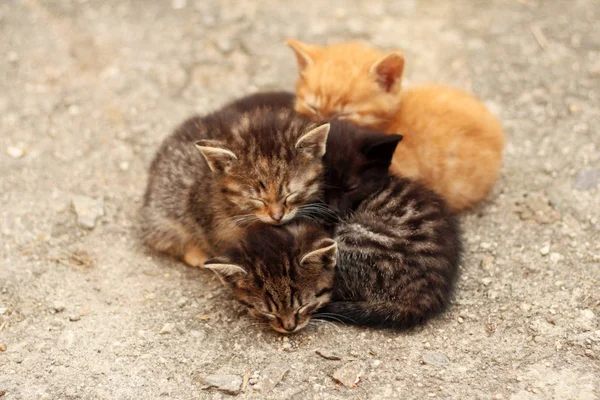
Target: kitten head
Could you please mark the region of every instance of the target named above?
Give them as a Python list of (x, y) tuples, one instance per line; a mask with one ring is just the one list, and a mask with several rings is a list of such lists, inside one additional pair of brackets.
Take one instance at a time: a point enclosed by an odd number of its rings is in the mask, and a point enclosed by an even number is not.
[(329, 124), (317, 126), (290, 110), (282, 110), (276, 113), (262, 108), (253, 113), (243, 114), (240, 120), (232, 124), (230, 136), (226, 141), (202, 140), (196, 144), (212, 171), (222, 198), (222, 206), (238, 225), (248, 225), (255, 221), (277, 225), (289, 222), (297, 213), (302, 206), (319, 199), (322, 188), (322, 175), (323, 171), (322, 158), (325, 153)]
[(296, 85), (296, 111), (315, 120), (323, 120), (335, 117), (349, 120), (358, 124), (381, 130), (395, 115), (400, 105), (401, 80), (404, 66), (404, 57), (401, 51), (395, 51), (385, 54), (359, 43), (351, 42), (324, 47), (305, 44), (291, 38), (287, 43), (295, 53), (297, 59), (300, 77)]
[(337, 244), (321, 229), (304, 222), (283, 227), (258, 227), (250, 228), (246, 237), (237, 248), (231, 249), (222, 256), (205, 262), (205, 267), (214, 271), (225, 285), (231, 288), (235, 298), (246, 307), (251, 315), (267, 323), (276, 331), (287, 334), (298, 331), (307, 325), (313, 313), (330, 301), (333, 284), (337, 253)]
[(327, 145), (329, 150), (324, 158), (326, 170), (325, 193), (325, 201), (331, 209), (342, 216), (353, 210), (365, 199), (384, 185), (388, 179), (388, 170), (395, 150), (398, 144), (402, 139), (402, 135), (385, 134), (365, 129), (344, 121), (332, 121)]

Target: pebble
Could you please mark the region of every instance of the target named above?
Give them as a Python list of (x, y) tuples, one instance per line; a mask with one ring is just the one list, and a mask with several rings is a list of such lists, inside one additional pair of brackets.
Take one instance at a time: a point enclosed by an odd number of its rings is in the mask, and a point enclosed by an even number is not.
[(159, 333), (162, 334), (170, 334), (172, 333), (174, 328), (174, 324), (170, 323), (165, 323), (163, 327), (161, 329)]
[(4, 351), (2, 352), (6, 351), (7, 347), (5, 344), (1, 344), (0, 347), (0, 351)]
[(553, 263), (557, 263), (564, 258), (561, 254), (556, 252), (552, 252), (551, 254), (550, 252), (550, 259)]
[(425, 364), (433, 365), (437, 366), (441, 366), (445, 365), (449, 363), (449, 359), (448, 358), (444, 353), (440, 352), (432, 351), (430, 351), (423, 354), (422, 359)]
[(188, 299), (185, 297), (181, 297), (177, 302), (177, 306), (181, 308), (185, 306), (188, 302)]
[(12, 158), (16, 159), (21, 158), (24, 156), (25, 152), (24, 150), (18, 147), (9, 146), (7, 149), (7, 154)]
[(349, 388), (353, 388), (359, 383), (362, 378), (363, 372), (363, 367), (359, 362), (355, 361), (346, 364), (336, 370), (333, 374), (333, 379), (336, 381)]
[(232, 395), (236, 395), (240, 392), (243, 380), (240, 376), (234, 375), (207, 375), (199, 379), (203, 385), (203, 390), (211, 389), (215, 389)]
[(485, 270), (489, 270), (493, 267), (494, 263), (495, 260), (493, 256), (485, 256), (481, 259), (480, 266)]
[(588, 191), (593, 189), (597, 186), (600, 179), (600, 169), (587, 169), (580, 172), (576, 177), (573, 186), (574, 190), (584, 191)]
[(482, 283), (486, 286), (490, 285), (493, 280), (492, 278), (487, 277), (482, 279)]
[(92, 229), (95, 227), (97, 219), (104, 215), (104, 205), (102, 199), (95, 199), (84, 196), (74, 196), (71, 201), (71, 203), (77, 215), (77, 222), (80, 227), (86, 229)]
[(64, 311), (66, 308), (65, 304), (59, 301), (55, 301), (57, 302), (54, 302), (52, 307), (55, 312), (58, 313)]
[(541, 255), (543, 256), (547, 256), (550, 252), (550, 246), (548, 245), (546, 245), (539, 249)]
[(7, 60), (11, 63), (15, 63), (19, 60), (19, 56), (17, 52), (13, 51), (9, 51), (7, 54)]
[(176, 10), (185, 8), (187, 4), (187, 0), (172, 0), (171, 3), (171, 7)]
[(0, 307), (0, 315), (3, 315), (7, 313), (8, 309), (7, 307)]
[(76, 322), (74, 321), (79, 321), (81, 318), (82, 317), (78, 314), (76, 313), (68, 316), (69, 321)]
[(274, 365), (267, 368), (261, 372), (261, 377), (258, 383), (252, 389), (260, 391), (264, 393), (267, 393), (274, 389), (277, 385), (283, 378), (289, 369), (282, 365)]
[(315, 353), (322, 357), (329, 360), (341, 360), (341, 357), (335, 354), (323, 349), (322, 349), (314, 351), (317, 352)]

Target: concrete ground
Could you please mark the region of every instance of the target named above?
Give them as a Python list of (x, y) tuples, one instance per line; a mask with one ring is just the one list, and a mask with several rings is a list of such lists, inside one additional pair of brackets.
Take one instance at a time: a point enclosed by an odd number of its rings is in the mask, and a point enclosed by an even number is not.
[[(600, 399), (600, 391), (600, 41), (600, 3), (594, 0), (400, 1), (174, 1), (3, 0), (0, 11), (0, 399), (220, 399), (239, 391), (239, 398), (262, 399), (480, 399)], [(320, 43), (359, 39), (387, 49), (402, 48), (407, 56), (407, 82), (442, 81), (474, 91), (502, 118), (509, 141), (502, 176), (488, 202), (463, 217), (466, 251), (455, 299), (449, 311), (423, 328), (408, 332), (381, 331), (322, 323), (287, 338), (254, 323), (230, 297), (212, 274), (147, 252), (137, 243), (135, 219), (151, 158), (162, 139), (184, 118), (196, 112), (204, 113), (237, 96), (262, 89), (291, 88), (296, 77), (295, 58), (282, 41), (289, 36)], [(345, 374), (362, 380), (353, 388), (346, 388), (331, 377)]]

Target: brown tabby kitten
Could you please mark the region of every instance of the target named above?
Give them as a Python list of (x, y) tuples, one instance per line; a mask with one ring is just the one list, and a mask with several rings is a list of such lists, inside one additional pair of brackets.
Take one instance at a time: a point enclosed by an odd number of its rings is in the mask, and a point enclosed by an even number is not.
[(213, 270), (225, 285), (231, 288), (234, 296), (255, 317), (268, 323), (275, 330), (282, 333), (290, 333), (298, 331), (308, 324), (312, 314), (329, 300), (332, 292), (336, 259), (336, 243), (328, 237), (326, 231), (307, 222), (297, 221), (282, 227), (253, 226), (248, 229), (244, 239), (221, 256), (205, 262), (205, 267)]
[(322, 161), (329, 129), (329, 124), (318, 125), (286, 108), (258, 107), (241, 110), (234, 103), (208, 116), (190, 118), (164, 141), (151, 166), (142, 211), (142, 228), (144, 241), (155, 250), (182, 257), (187, 264), (200, 267), (207, 258), (234, 244), (242, 236), (245, 227), (256, 222), (277, 225), (286, 223), (303, 213), (303, 207), (321, 198), (323, 169)]
[(338, 257), (332, 301), (321, 310), (323, 316), (356, 324), (376, 327), (407, 328), (421, 324), (447, 307), (457, 275), (461, 249), (460, 235), (457, 220), (441, 197), (417, 182), (381, 173), (381, 169), (387, 169), (399, 139), (385, 147), (375, 147), (378, 158), (369, 157), (373, 147), (366, 144), (374, 137), (381, 135), (354, 129), (348, 125), (342, 131), (337, 123), (332, 123), (325, 160), (327, 171), (326, 188), (336, 188), (326, 190), (326, 201), (345, 217), (335, 229), (333, 237), (338, 245)]

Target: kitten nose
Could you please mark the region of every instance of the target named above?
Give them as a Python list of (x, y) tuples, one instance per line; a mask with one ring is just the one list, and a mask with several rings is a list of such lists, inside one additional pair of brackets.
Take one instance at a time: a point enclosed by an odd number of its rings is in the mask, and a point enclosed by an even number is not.
[(272, 209), (269, 213), (270, 217), (274, 220), (278, 222), (281, 221), (284, 215), (284, 213), (282, 209)]
[(288, 332), (293, 332), (296, 328), (297, 325), (296, 325), (295, 321), (287, 321), (282, 324), (283, 329)]

